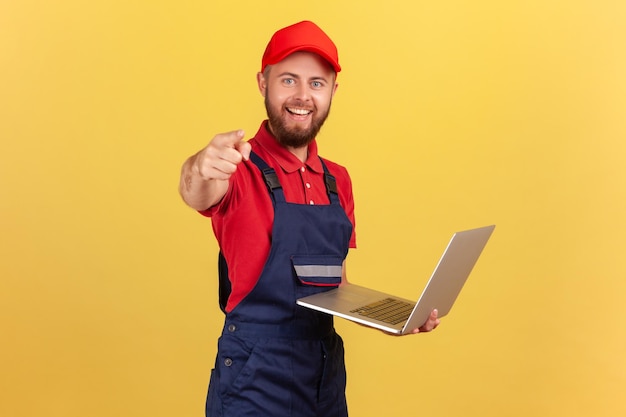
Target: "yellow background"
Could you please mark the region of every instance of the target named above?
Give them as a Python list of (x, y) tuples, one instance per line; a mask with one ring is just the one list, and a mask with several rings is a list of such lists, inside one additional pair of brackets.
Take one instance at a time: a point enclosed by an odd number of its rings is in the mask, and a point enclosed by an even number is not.
[(221, 321), (216, 299), (216, 247), (208, 221), (186, 207), (177, 194), (178, 169), (186, 157), (202, 147), (215, 133), (240, 128), (253, 135), (265, 113), (254, 81), (264, 47), (274, 30), (306, 18), (318, 22), (338, 44), (343, 72), (331, 115), (319, 138), (321, 154), (348, 166), (355, 186), (359, 248), (350, 254), (348, 270), (351, 281), (416, 298), (453, 231), (495, 223), (497, 228), (451, 315), (434, 334), (395, 338), (342, 321), (337, 324), (346, 342), (349, 377), (348, 397), (352, 416), (618, 416), (626, 414), (626, 270), (624, 237), (626, 233), (626, 3), (620, 0), (339, 1), (298, 2), (121, 0), (75, 1), (2, 0), (0, 12), (0, 416), (201, 416)]

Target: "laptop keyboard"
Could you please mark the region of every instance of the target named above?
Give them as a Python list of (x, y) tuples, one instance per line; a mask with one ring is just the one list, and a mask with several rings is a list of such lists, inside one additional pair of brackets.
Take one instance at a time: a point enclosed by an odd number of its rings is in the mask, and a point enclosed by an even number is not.
[(385, 298), (385, 299), (375, 302), (369, 304), (353, 310), (351, 312), (387, 323), (395, 325), (407, 320), (414, 308), (415, 304), (391, 298)]

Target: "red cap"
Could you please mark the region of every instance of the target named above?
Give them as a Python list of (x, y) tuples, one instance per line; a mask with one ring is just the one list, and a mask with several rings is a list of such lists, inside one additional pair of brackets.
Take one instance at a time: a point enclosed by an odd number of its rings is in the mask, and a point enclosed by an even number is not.
[(298, 51), (304, 51), (316, 53), (329, 62), (337, 73), (341, 71), (341, 66), (339, 65), (337, 48), (331, 39), (315, 24), (309, 21), (303, 21), (279, 30), (273, 35), (267, 46), (262, 59), (262, 67), (261, 71), (264, 71), (267, 65), (273, 65), (281, 61), (291, 54)]

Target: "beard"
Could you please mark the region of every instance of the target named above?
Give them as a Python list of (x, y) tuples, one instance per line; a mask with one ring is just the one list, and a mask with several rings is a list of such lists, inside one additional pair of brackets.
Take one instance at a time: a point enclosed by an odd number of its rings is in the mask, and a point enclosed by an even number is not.
[(316, 110), (308, 128), (288, 127), (284, 121), (280, 109), (276, 110), (272, 107), (269, 98), (269, 91), (266, 91), (265, 100), (265, 105), (271, 131), (280, 145), (286, 147), (299, 148), (307, 146), (314, 140), (329, 115), (330, 107), (330, 102), (326, 111), (318, 114)]

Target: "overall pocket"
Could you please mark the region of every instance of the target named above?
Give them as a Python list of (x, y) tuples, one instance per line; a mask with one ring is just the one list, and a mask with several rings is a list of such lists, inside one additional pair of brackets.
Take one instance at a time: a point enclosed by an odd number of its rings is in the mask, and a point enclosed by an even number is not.
[(339, 286), (341, 282), (343, 258), (338, 256), (330, 255), (292, 255), (291, 259), (294, 271), (298, 279), (297, 286), (298, 297), (301, 297), (325, 291)]

